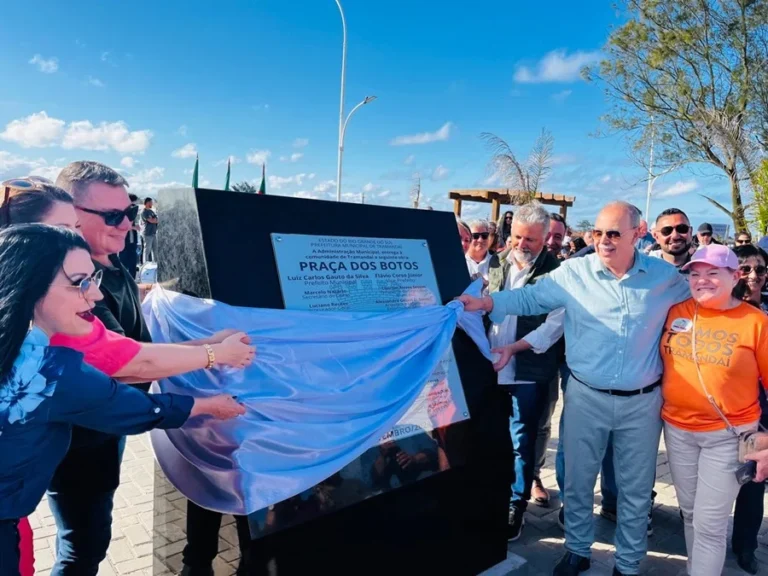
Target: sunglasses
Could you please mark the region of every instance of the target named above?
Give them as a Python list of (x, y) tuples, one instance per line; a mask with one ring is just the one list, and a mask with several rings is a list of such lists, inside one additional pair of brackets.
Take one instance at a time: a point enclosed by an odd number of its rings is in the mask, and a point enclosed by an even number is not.
[(750, 244), (750, 240), (748, 239), (737, 239), (736, 242), (737, 245), (745, 245)]
[(710, 232), (699, 232), (700, 237), (701, 236), (708, 237), (712, 236), (712, 233)]
[(70, 279), (71, 285), (63, 285), (63, 287), (77, 289), (80, 297), (85, 298), (92, 286), (99, 288), (101, 284), (103, 276), (103, 270), (98, 270), (92, 275), (77, 281), (71, 280), (68, 275), (64, 273), (67, 278)]
[(764, 276), (768, 272), (768, 268), (764, 265), (760, 265), (753, 267), (748, 265), (744, 265), (739, 267), (739, 271), (743, 276), (747, 276), (754, 271), (758, 276)]
[(594, 240), (599, 242), (604, 234), (610, 241), (615, 241), (621, 238), (622, 235), (635, 229), (636, 228), (631, 228), (624, 232), (616, 230), (607, 230), (605, 231), (597, 229), (592, 229), (592, 235)]
[(490, 233), (488, 232), (484, 232), (480, 233), (472, 233), (472, 237), (474, 240), (478, 240), (481, 238), (485, 240), (489, 238)]
[(667, 226), (663, 227), (658, 231), (664, 236), (670, 236), (674, 230), (675, 231), (680, 234), (685, 235), (691, 230), (691, 226), (684, 224), (679, 224), (675, 226)]
[(107, 226), (116, 227), (122, 224), (122, 223), (126, 217), (132, 222), (136, 219), (139, 211), (139, 205), (132, 205), (123, 210), (112, 210), (102, 211), (90, 209), (80, 206), (76, 206), (76, 208), (84, 212), (100, 216), (104, 221)]
[(3, 195), (2, 210), (5, 222), (9, 222), (9, 202), (14, 197), (27, 192), (43, 189), (43, 185), (54, 185), (50, 180), (36, 176), (30, 176), (25, 178), (17, 178), (4, 181), (0, 186), (4, 191)]

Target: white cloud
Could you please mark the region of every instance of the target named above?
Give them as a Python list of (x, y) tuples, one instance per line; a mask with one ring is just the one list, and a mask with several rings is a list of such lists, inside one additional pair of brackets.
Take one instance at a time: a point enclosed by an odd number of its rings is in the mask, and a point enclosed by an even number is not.
[(449, 140), (451, 131), (454, 126), (452, 122), (446, 122), (440, 129), (434, 132), (428, 132), (412, 135), (399, 136), (391, 140), (390, 144), (394, 146), (405, 145), (414, 145), (430, 143)]
[(265, 164), (271, 155), (271, 151), (267, 150), (256, 150), (248, 153), (246, 157), (247, 162), (253, 164)]
[(407, 157), (404, 162), (405, 165), (408, 166), (412, 165), (415, 160), (415, 155), (412, 154)]
[(183, 158), (181, 159), (196, 157), (198, 153), (195, 143), (188, 143), (180, 148), (172, 152), (172, 156), (176, 158)]
[(583, 67), (595, 63), (601, 59), (601, 54), (597, 51), (588, 52), (578, 51), (569, 55), (566, 50), (555, 50), (546, 55), (532, 68), (522, 65), (518, 66), (514, 75), (514, 80), (519, 83), (566, 83), (580, 80), (580, 72)]
[(308, 175), (308, 179), (311, 180), (313, 180), (316, 176), (316, 174), (315, 173), (311, 173)]
[(48, 163), (42, 158), (32, 159), (19, 156), (6, 151), (0, 151), (0, 174), (4, 174), (13, 171), (18, 171), (33, 170), (46, 165)]
[(100, 80), (89, 75), (87, 81), (89, 85), (90, 85), (101, 88), (105, 87), (105, 83)]
[(552, 100), (558, 103), (562, 103), (566, 101), (573, 91), (569, 89), (567, 89), (556, 93), (551, 96)]
[(127, 168), (132, 168), (136, 165), (136, 160), (129, 156), (125, 156), (127, 157), (122, 158), (120, 164), (121, 162), (121, 165)]
[(293, 147), (296, 148), (301, 148), (305, 147), (309, 145), (309, 139), (305, 138), (297, 138), (293, 143)]
[(54, 165), (47, 165), (31, 169), (28, 175), (33, 175), (42, 177), (55, 182), (56, 179), (64, 166)]
[(257, 111), (263, 110), (267, 110), (270, 108), (269, 104), (260, 104), (252, 106), (253, 109)]
[(280, 157), (281, 162), (289, 162), (294, 163), (301, 159), (304, 155), (303, 153), (293, 153), (290, 157), (284, 156)]
[(299, 198), (310, 199), (319, 199), (319, 196), (310, 192), (302, 190), (297, 192), (293, 194), (293, 197)]
[(63, 133), (65, 124), (63, 120), (49, 117), (45, 110), (20, 119), (14, 120), (7, 124), (5, 129), (0, 135), (3, 140), (15, 143), (25, 148), (54, 146), (60, 139)]
[(669, 186), (660, 192), (652, 195), (657, 198), (667, 198), (687, 194), (699, 188), (698, 182), (694, 180), (686, 180), (684, 181), (679, 181)]
[(218, 167), (219, 166), (225, 165), (229, 162), (232, 166), (241, 162), (241, 159), (233, 155), (231, 155), (227, 158), (225, 158), (214, 163), (214, 166)]
[(29, 60), (29, 64), (36, 65), (39, 71), (45, 73), (49, 74), (54, 73), (58, 70), (58, 59), (54, 57), (47, 59), (43, 58), (40, 54), (36, 54)]
[(449, 169), (442, 165), (438, 165), (434, 170), (431, 176), (432, 181), (436, 181), (435, 182), (443, 180), (448, 177), (450, 173)]
[(143, 153), (148, 147), (153, 136), (150, 130), (130, 131), (125, 123), (121, 121), (109, 123), (103, 121), (95, 127), (89, 120), (70, 122), (61, 145), (64, 149), (111, 150), (124, 154)]
[(181, 136), (186, 136), (187, 134), (187, 127), (186, 125), (182, 125), (177, 129), (176, 133)]
[[(165, 169), (157, 166), (147, 169), (141, 170), (131, 176), (127, 176), (131, 191), (141, 196), (153, 194), (159, 190), (168, 188), (189, 187), (189, 183), (183, 183), (175, 181), (162, 181), (165, 174)], [(207, 186), (206, 181), (201, 181), (201, 186)]]
[(376, 195), (380, 198), (383, 198), (388, 196), (391, 194), (391, 190), (387, 189), (385, 190), (383, 190)]
[(307, 175), (303, 173), (288, 177), (273, 176), (273, 175), (268, 176), (268, 183), (270, 188), (279, 189), (285, 186), (290, 185), (296, 185), (301, 186), (306, 178)]
[(317, 184), (314, 188), (313, 192), (320, 193), (326, 193), (332, 190), (336, 187), (336, 180), (327, 180)]
[(601, 180), (602, 183), (608, 183), (612, 180), (612, 176), (607, 174), (602, 177)]
[(375, 185), (371, 182), (369, 182), (363, 186), (362, 191), (367, 194), (377, 191), (382, 187)]

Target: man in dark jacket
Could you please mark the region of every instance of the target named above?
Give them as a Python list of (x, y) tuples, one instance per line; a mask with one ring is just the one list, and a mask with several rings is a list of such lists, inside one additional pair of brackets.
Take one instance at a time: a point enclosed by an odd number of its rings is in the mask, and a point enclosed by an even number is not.
[[(562, 337), (564, 312), (560, 310), (547, 314), (532, 316), (507, 316), (501, 324), (493, 324), (490, 329), (490, 338), (495, 352), (500, 356), (496, 364), (499, 385), (504, 386), (509, 393), (513, 411), (511, 429), (515, 453), (515, 478), (509, 516), (509, 540), (516, 540), (521, 534), (524, 514), (530, 495), (534, 472), (536, 440), (539, 422), (546, 404), (548, 384), (557, 376), (557, 348), (552, 346)], [(491, 264), (489, 275), (490, 293), (534, 284), (541, 277), (559, 266), (559, 260), (545, 248), (550, 216), (539, 203), (532, 203), (524, 206), (515, 213), (512, 226), (510, 249), (499, 255), (499, 261)]]

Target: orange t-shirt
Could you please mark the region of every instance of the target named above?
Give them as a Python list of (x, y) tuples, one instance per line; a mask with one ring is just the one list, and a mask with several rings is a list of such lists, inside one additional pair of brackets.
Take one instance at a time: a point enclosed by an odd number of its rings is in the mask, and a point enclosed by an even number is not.
[[(768, 314), (746, 303), (729, 310), (709, 310), (699, 306), (696, 324), (696, 340), (698, 361), (706, 387), (733, 426), (745, 425), (759, 420), (758, 380), (762, 378), (763, 383), (768, 383)], [(704, 432), (725, 429), (725, 424), (707, 398), (700, 383), (692, 357), (692, 334), (695, 305), (693, 298), (670, 308), (661, 340), (661, 352), (664, 368), (662, 383), (663, 404), (662, 419), (676, 427), (690, 432)]]

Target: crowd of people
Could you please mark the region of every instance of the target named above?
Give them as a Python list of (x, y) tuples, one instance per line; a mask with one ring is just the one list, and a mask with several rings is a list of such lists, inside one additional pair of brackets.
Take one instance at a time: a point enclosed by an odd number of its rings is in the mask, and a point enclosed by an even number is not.
[(765, 439), (752, 434), (768, 413), (763, 411), (768, 373), (768, 322), (765, 293), (768, 256), (745, 231), (736, 235), (734, 249), (718, 243), (709, 224), (701, 224), (695, 236), (688, 215), (674, 207), (661, 212), (650, 231), (637, 208), (625, 202), (611, 202), (600, 211), (593, 229), (585, 232), (578, 243), (561, 217), (532, 202), (504, 215), (498, 225), (482, 220), (458, 224), (470, 276), (483, 278), (487, 289), (483, 298), (461, 297), (466, 309), (486, 311), (499, 384), (508, 390), (513, 411), (510, 429), (515, 451), (515, 479), (509, 514), (509, 540), (520, 538), (528, 499), (547, 507), (550, 499), (537, 476), (560, 380), (564, 398), (556, 466), (562, 504), (558, 519), (565, 532), (566, 553), (554, 570), (554, 575), (575, 575), (589, 569), (594, 533), (592, 512), (595, 482), (601, 473), (602, 515), (616, 523), (614, 575), (638, 574), (653, 528), (654, 488), (660, 436), (664, 432), (670, 469), (684, 525), (689, 575), (720, 575), (726, 558), (728, 518), (736, 502), (732, 547), (740, 566), (748, 573), (757, 574), (757, 536), (763, 517), (764, 478), (768, 470), (768, 453), (754, 451)]
[[(114, 495), (120, 481), (120, 469), (126, 434), (138, 434), (153, 428), (178, 428), (190, 418), (209, 417), (228, 420), (244, 413), (244, 407), (228, 394), (199, 399), (171, 394), (146, 394), (150, 381), (191, 371), (226, 366), (241, 369), (251, 363), (256, 353), (246, 334), (228, 329), (203, 340), (170, 344), (152, 344), (141, 310), (135, 271), (129, 272), (117, 256), (126, 248), (126, 236), (134, 227), (139, 208), (127, 193), (128, 184), (117, 171), (96, 162), (74, 162), (63, 169), (55, 183), (32, 177), (2, 182), (3, 202), (0, 208), (0, 324), (3, 336), (0, 346), (0, 493), (0, 575), (33, 574), (31, 530), (25, 518), (35, 510), (46, 491), (57, 529), (54, 575), (96, 575), (109, 546)], [(147, 224), (157, 224), (156, 216), (148, 215)], [(149, 200), (144, 211), (153, 211)]]
[[(564, 399), (556, 464), (566, 551), (554, 574), (575, 575), (589, 569), (594, 533), (592, 513), (595, 481), (601, 474), (602, 516), (616, 522), (616, 574), (637, 574), (653, 529), (654, 487), (660, 436), (664, 433), (671, 474), (685, 529), (689, 573), (698, 576), (720, 575), (727, 551), (727, 519), (736, 505), (731, 547), (744, 571), (757, 574), (757, 536), (763, 517), (764, 478), (768, 475), (768, 455), (755, 432), (768, 415), (762, 382), (768, 382), (768, 255), (746, 231), (736, 234), (733, 248), (718, 243), (708, 223), (694, 230), (685, 212), (672, 207), (660, 213), (650, 229), (637, 208), (624, 202), (611, 202), (600, 211), (593, 229), (573, 234), (563, 218), (534, 202), (504, 213), (497, 225), (483, 220), (457, 224), (470, 276), (485, 280), (483, 298), (460, 297), (467, 310), (484, 310), (499, 383), (508, 393), (513, 413), (510, 429), (516, 457), (507, 537), (515, 541), (523, 532), (528, 502), (549, 507), (551, 498), (541, 479), (554, 409), (561, 389)], [(179, 426), (194, 417), (235, 418), (245, 410), (227, 394), (199, 400), (172, 394), (147, 394), (149, 381), (222, 365), (241, 369), (252, 362), (256, 352), (246, 335), (232, 328), (200, 341), (153, 345), (142, 315), (136, 276), (140, 253), (153, 260), (158, 220), (152, 201), (127, 194), (128, 183), (117, 171), (96, 162), (80, 161), (66, 166), (54, 183), (33, 176), (3, 182), (0, 227), (0, 463), (0, 574), (33, 574), (31, 531), (27, 519), (47, 492), (57, 529), (55, 576), (97, 574), (110, 542), (112, 510), (126, 435)], [(184, 575), (211, 574), (221, 516), (189, 503)], [(248, 525), (245, 517), (237, 519), (243, 557), (240, 573), (248, 572)]]

